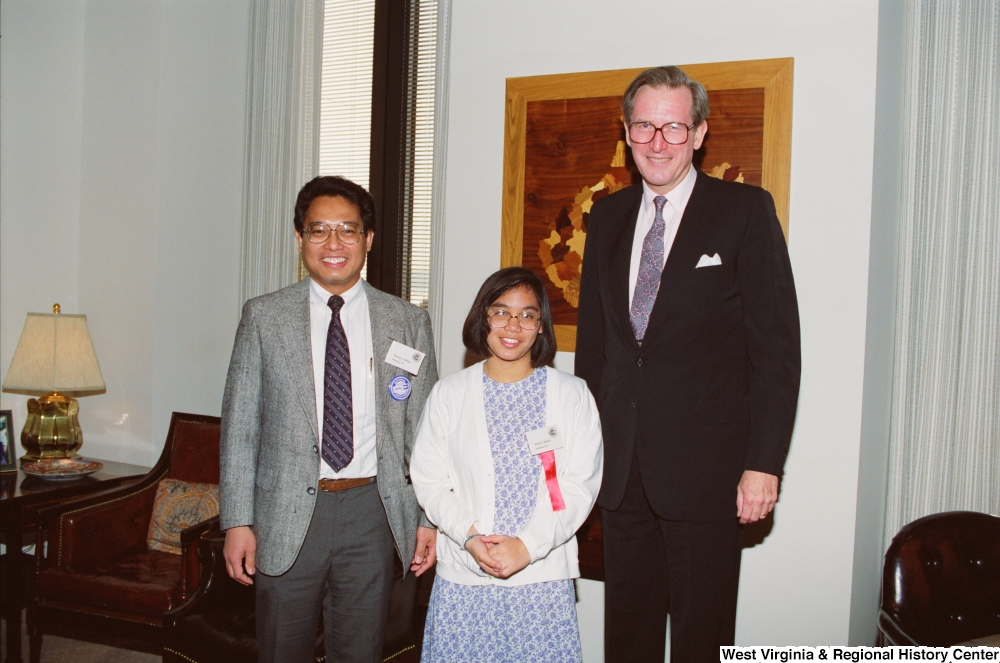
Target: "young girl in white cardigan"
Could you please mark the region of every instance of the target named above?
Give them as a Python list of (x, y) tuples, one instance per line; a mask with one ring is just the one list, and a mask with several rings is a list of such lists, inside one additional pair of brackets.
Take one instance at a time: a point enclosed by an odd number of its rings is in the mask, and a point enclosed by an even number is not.
[(588, 516), (596, 500), (602, 473), (602, 437), (596, 404), (583, 380), (549, 367), (556, 349), (549, 302), (540, 278), (527, 269), (516, 267), (496, 271), (482, 286), (462, 329), (465, 346), (487, 359), (438, 382), (427, 401), (418, 429), (409, 470), (416, 496), (427, 516), (439, 528), (437, 570), (425, 630), (421, 663), (488, 661), (582, 661), (572, 578), (579, 577), (575, 532)]

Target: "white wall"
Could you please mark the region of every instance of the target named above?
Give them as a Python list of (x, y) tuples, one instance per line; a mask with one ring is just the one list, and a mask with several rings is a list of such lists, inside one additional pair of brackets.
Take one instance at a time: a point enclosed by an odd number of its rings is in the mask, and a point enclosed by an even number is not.
[[(160, 454), (172, 410), (217, 415), (239, 310), (238, 291), (246, 81), (248, 2), (241, 0), (39, 2), (35, 0), (8, 0), (3, 3), (3, 88), (0, 205), (2, 280), (0, 284), (0, 370), (6, 371), (27, 311), (46, 311), (58, 300), (66, 313), (86, 313), (108, 393), (80, 400), (85, 455), (150, 465)], [(24, 423), (24, 398), (3, 394), (1, 407), (13, 409), (17, 428)]]
[[(509, 0), (502, 3), (457, 2), (453, 4), (446, 197), (445, 306), (441, 363), (443, 375), (461, 369), (464, 354), (460, 334), (462, 321), (481, 281), (499, 266), (504, 102), (504, 80), (509, 77), (647, 66), (782, 57), (795, 57), (790, 235), (790, 249), (802, 321), (803, 378), (797, 421), (773, 528), (763, 544), (744, 551), (737, 638), (740, 644), (846, 644), (848, 637), (864, 359), (877, 44), (877, 2), (714, 1), (694, 3), (669, 3), (647, 0), (609, 5), (604, 2), (547, 3)], [(600, 661), (600, 585), (582, 582), (581, 622), (587, 661)], [(571, 367), (571, 357), (559, 356), (557, 366)]]
[[(0, 23), (4, 30), (0, 45), (0, 236), (0, 376), (5, 376), (28, 312), (51, 312), (53, 303), (60, 303), (64, 312), (79, 312), (77, 279), (80, 205), (81, 115), (83, 95), (83, 1), (0, 2)], [(17, 432), (24, 425), (26, 397), (4, 394), (0, 398), (0, 409), (12, 409)]]

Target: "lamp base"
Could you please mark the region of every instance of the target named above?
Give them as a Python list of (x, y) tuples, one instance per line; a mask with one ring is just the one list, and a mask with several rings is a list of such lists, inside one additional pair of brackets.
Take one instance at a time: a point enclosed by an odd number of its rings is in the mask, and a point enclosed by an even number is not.
[(21, 443), (26, 452), (21, 458), (21, 462), (57, 458), (80, 458), (77, 452), (84, 442), (78, 419), (79, 404), (76, 399), (57, 392), (52, 392), (38, 399), (29, 399), (27, 404), (28, 414), (24, 428), (21, 434)]

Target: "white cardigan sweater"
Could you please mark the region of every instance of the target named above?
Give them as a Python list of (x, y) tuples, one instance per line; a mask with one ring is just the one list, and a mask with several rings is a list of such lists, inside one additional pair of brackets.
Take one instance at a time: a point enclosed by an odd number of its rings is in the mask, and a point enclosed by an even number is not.
[(430, 394), (419, 423), (410, 464), (410, 476), (418, 500), (428, 518), (439, 528), (437, 574), (446, 580), (460, 584), (513, 586), (580, 577), (575, 533), (588, 516), (596, 500), (601, 481), (603, 462), (602, 437), (597, 407), (585, 381), (566, 373), (546, 367), (546, 426), (556, 426), (564, 446), (555, 451), (557, 477), (566, 508), (553, 513), (544, 473), (540, 471), (535, 511), (524, 529), (517, 534), (530, 554), (531, 564), (508, 579), (498, 579), (483, 573), (469, 552), (461, 548), (472, 525), (485, 534), (492, 533), (494, 525), (494, 470), (485, 415), (482, 362), (440, 380)]

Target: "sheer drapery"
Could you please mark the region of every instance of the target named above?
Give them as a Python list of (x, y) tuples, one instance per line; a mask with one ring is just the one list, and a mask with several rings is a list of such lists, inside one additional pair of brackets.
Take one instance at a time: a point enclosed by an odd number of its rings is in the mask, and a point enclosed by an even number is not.
[(251, 5), (244, 189), (244, 214), (241, 253), (241, 275), (240, 302), (291, 284), (297, 279), (299, 259), (293, 232), (292, 213), (297, 192), (318, 171), (318, 112), (323, 0), (253, 0)]
[(437, 50), (435, 78), (433, 170), (433, 180), (431, 206), (430, 261), (428, 307), (434, 332), (437, 356), (441, 357), (441, 330), (444, 308), (443, 298), (445, 243), (445, 196), (449, 87), (450, 63), (450, 36), (452, 0), (439, 0), (437, 23)]
[(904, 524), (930, 513), (964, 509), (994, 513), (1000, 512), (1000, 162), (1000, 4), (991, 0), (945, 0), (908, 3), (906, 95), (895, 350), (884, 546)]

